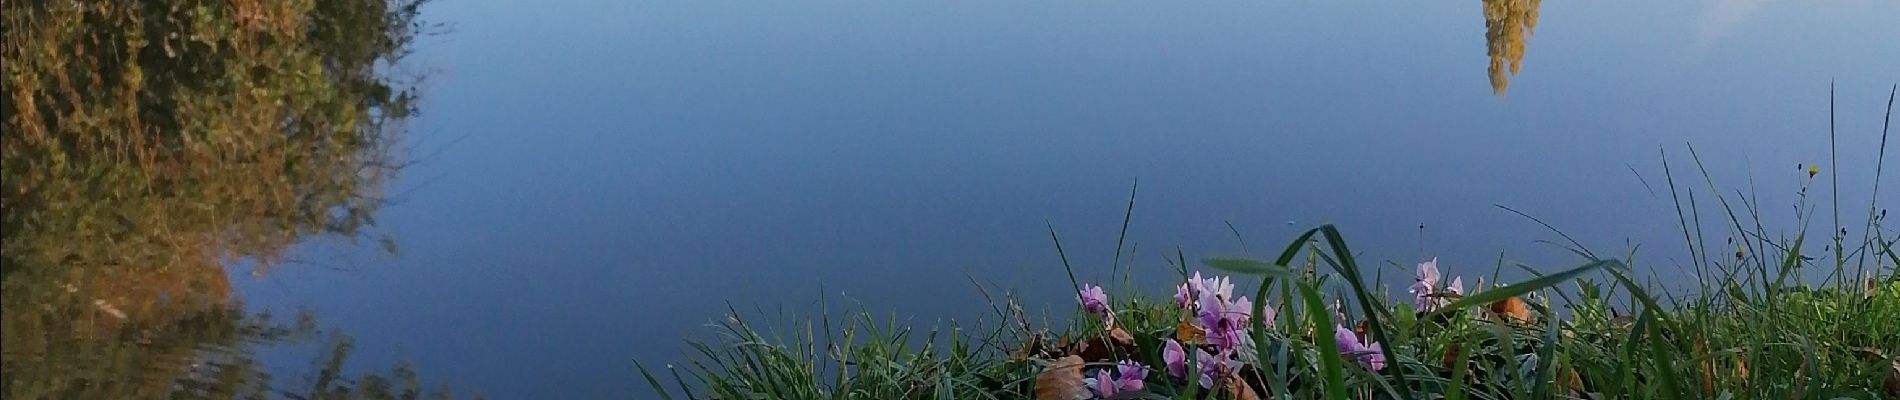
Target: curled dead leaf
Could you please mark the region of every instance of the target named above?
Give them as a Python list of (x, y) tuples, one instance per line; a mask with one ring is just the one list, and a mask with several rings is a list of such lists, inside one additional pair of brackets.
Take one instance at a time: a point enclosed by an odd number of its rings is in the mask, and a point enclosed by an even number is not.
[(1452, 370), (1457, 364), (1458, 353), (1461, 348), (1461, 344), (1458, 342), (1452, 342), (1447, 345), (1447, 347), (1442, 357), (1441, 364), (1444, 370)]
[(1076, 346), (1070, 350), (1068, 354), (1081, 356), (1085, 361), (1110, 361), (1116, 359), (1118, 355), (1133, 354), (1136, 350), (1133, 336), (1120, 328), (1113, 328), (1103, 335), (1094, 336), (1086, 340), (1076, 342)]
[(1091, 398), (1092, 394), (1083, 379), (1083, 368), (1085, 364), (1080, 356), (1071, 355), (1053, 361), (1036, 377), (1034, 391), (1036, 400), (1082, 400)]
[[(1703, 393), (1713, 393), (1714, 387), (1714, 376), (1713, 369), (1714, 359), (1703, 359), (1698, 365)], [(1701, 339), (1697, 339), (1694, 344), (1694, 350), (1695, 354), (1707, 354), (1706, 341)]]
[(1260, 396), (1239, 375), (1229, 375), (1222, 380), (1222, 391), (1228, 394), (1228, 398), (1234, 400), (1260, 400)]
[(1493, 303), (1489, 306), (1489, 310), (1495, 315), (1509, 322), (1513, 322), (1526, 324), (1530, 324), (1534, 322), (1532, 315), (1527, 304), (1521, 298), (1515, 297), (1509, 297)]
[(1583, 398), (1582, 394), (1585, 393), (1579, 373), (1573, 368), (1564, 368), (1560, 374), (1559, 380), (1560, 386), (1574, 397), (1579, 398)]
[(1202, 343), (1205, 337), (1205, 331), (1201, 328), (1193, 324), (1191, 320), (1183, 320), (1177, 325), (1175, 333), (1175, 339), (1183, 344), (1194, 345)]
[(1109, 330), (1108, 335), (1111, 340), (1115, 345), (1122, 346), (1134, 346), (1134, 337), (1128, 332), (1120, 327), (1116, 327)]
[(1622, 331), (1628, 331), (1633, 328), (1633, 325), (1635, 321), (1634, 317), (1628, 316), (1617, 316), (1610, 320), (1611, 325), (1615, 328)]
[(1883, 388), (1886, 395), (1890, 398), (1900, 398), (1900, 357), (1896, 357), (1892, 361), (1887, 373)]
[(1042, 335), (1038, 334), (1030, 334), (1019, 349), (1010, 354), (1011, 361), (1024, 361), (1039, 354), (1042, 343)]

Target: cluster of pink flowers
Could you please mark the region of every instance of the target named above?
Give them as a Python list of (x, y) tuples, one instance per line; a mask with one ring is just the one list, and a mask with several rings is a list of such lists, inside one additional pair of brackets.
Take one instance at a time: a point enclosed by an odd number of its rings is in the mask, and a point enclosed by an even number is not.
[[(1226, 276), (1204, 278), (1197, 272), (1192, 278), (1177, 287), (1176, 302), (1183, 310), (1194, 312), (1193, 324), (1204, 332), (1207, 343), (1224, 352), (1230, 352), (1246, 344), (1248, 324), (1253, 320), (1253, 304), (1246, 296), (1233, 296), (1234, 285)], [(1270, 326), (1274, 317), (1272, 308), (1268, 307), (1263, 312), (1263, 324)]]
[(1109, 368), (1104, 368), (1097, 371), (1095, 377), (1085, 378), (1084, 381), (1095, 394), (1103, 398), (1112, 398), (1118, 394), (1123, 393), (1137, 392), (1143, 389), (1147, 372), (1147, 368), (1133, 361), (1122, 361), (1117, 363), (1112, 374)]
[[(1186, 318), (1176, 335), (1163, 341), (1162, 355), (1166, 374), (1176, 379), (1188, 379), (1190, 355), (1197, 370), (1198, 384), (1207, 389), (1240, 371), (1243, 356), (1255, 345), (1248, 334), (1255, 318), (1259, 317), (1259, 329), (1270, 329), (1274, 326), (1275, 310), (1264, 306), (1256, 317), (1253, 300), (1234, 294), (1235, 284), (1226, 276), (1205, 277), (1198, 272), (1176, 287), (1174, 302)], [(1465, 293), (1462, 278), (1454, 278), (1446, 285), (1440, 285), (1440, 273), (1435, 259), (1418, 264), (1415, 282), (1409, 289), (1419, 310), (1428, 312), (1438, 310)], [(1142, 390), (1148, 369), (1138, 362), (1123, 360), (1110, 367), (1102, 367), (1084, 379), (1093, 394), (1105, 398)], [(1373, 371), (1383, 370), (1388, 363), (1381, 343), (1361, 336), (1345, 325), (1336, 325), (1334, 335), (1339, 356)], [(1085, 283), (1079, 289), (1077, 300), (1080, 308), (1089, 314), (1101, 317), (1107, 329), (1115, 329), (1114, 311), (1103, 287)]]
[[(1216, 353), (1211, 353), (1198, 347), (1194, 349), (1196, 365), (1199, 371), (1199, 384), (1205, 388), (1211, 388), (1214, 382), (1215, 377), (1225, 376), (1239, 371), (1240, 362), (1236, 358), (1235, 351), (1231, 349), (1221, 350)], [(1187, 357), (1186, 348), (1179, 342), (1173, 339), (1167, 339), (1163, 352), (1163, 357), (1170, 376), (1182, 379), (1187, 378)]]

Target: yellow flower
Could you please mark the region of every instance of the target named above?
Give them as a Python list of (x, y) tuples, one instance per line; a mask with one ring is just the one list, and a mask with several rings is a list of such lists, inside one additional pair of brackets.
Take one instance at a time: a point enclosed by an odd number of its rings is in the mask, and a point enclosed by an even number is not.
[(1808, 169), (1808, 173), (1810, 177), (1813, 177), (1821, 171), (1818, 168), (1818, 166), (1810, 165)]

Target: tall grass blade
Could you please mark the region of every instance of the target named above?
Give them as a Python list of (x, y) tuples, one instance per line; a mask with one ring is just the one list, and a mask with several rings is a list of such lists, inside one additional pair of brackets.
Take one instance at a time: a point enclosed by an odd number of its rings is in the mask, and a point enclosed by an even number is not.
[(1649, 324), (1648, 328), (1649, 344), (1654, 371), (1648, 376), (1652, 379), (1658, 381), (1661, 385), (1661, 398), (1671, 400), (1681, 399), (1683, 395), (1675, 376), (1676, 372), (1673, 362), (1673, 358), (1666, 340), (1662, 335), (1662, 329), (1655, 324)]
[(1304, 282), (1297, 284), (1306, 309), (1305, 313), (1313, 326), (1315, 349), (1319, 359), (1325, 398), (1332, 400), (1347, 400), (1343, 365), (1340, 356), (1336, 354), (1337, 342), (1332, 334), (1333, 326), (1331, 315), (1318, 292), (1313, 286)]
[[(1237, 273), (1257, 275), (1268, 277), (1282, 278), (1291, 276), (1291, 270), (1284, 266), (1271, 264), (1262, 261), (1234, 258), (1209, 258), (1202, 260), (1204, 265), (1218, 269)], [(1260, 288), (1263, 293), (1268, 285), (1264, 281)]]
[(1485, 290), (1462, 298), (1432, 313), (1441, 314), (1475, 305), (1488, 304), (1534, 291), (1555, 286), (1573, 279), (1587, 272), (1600, 268), (1608, 268), (1613, 269), (1622, 267), (1622, 262), (1614, 260), (1599, 260), (1568, 270), (1519, 283)]
[(1776, 279), (1770, 291), (1771, 294), (1783, 288), (1786, 280), (1797, 267), (1801, 259), (1800, 251), (1805, 240), (1806, 232), (1800, 232), (1790, 248), (1786, 250), (1787, 254), (1783, 261), (1779, 266), (1780, 270)]
[(1584, 253), (1589, 259), (1599, 259), (1590, 250), (1579, 242), (1562, 231), (1547, 223), (1531, 215), (1501, 204), (1492, 204), (1495, 206), (1523, 217), (1531, 220), (1536, 223), (1557, 234), (1573, 245), (1577, 251)]
[(668, 392), (660, 382), (637, 360), (632, 361), (636, 364), (636, 367), (644, 378), (661, 398), (665, 400), (672, 400), (672, 398)]
[(1079, 293), (1081, 291), (1079, 281), (1075, 275), (1071, 264), (1066, 256), (1066, 252), (1063, 249), (1058, 236), (1053, 226), (1049, 221), (1044, 221), (1049, 232), (1053, 243), (1057, 251), (1064, 269), (1072, 285), (1072, 291)]
[(1554, 398), (1553, 389), (1555, 380), (1554, 371), (1555, 359), (1555, 352), (1559, 338), (1560, 327), (1559, 323), (1561, 320), (1546, 310), (1545, 320), (1548, 322), (1542, 345), (1537, 352), (1537, 364), (1535, 368), (1536, 380), (1532, 398), (1541, 399)]
[[(1138, 179), (1132, 182), (1123, 222), (1118, 235), (1115, 251), (1115, 253), (1111, 266), (1111, 274), (1114, 270), (1122, 268), (1120, 262), (1122, 250), (1124, 246), (1126, 237), (1132, 218), (1132, 214), (1135, 204), (1135, 197), (1137, 192), (1139, 180)], [(1127, 291), (1129, 295), (1132, 295), (1134, 290), (1129, 283), (1132, 267), (1131, 265), (1127, 270), (1122, 271), (1123, 279), (1123, 289)]]
[(1615, 376), (1618, 382), (1609, 386), (1610, 392), (1608, 398), (1623, 398), (1626, 390), (1632, 395), (1637, 392), (1635, 387), (1636, 383), (1635, 368), (1638, 362), (1636, 358), (1637, 349), (1650, 319), (1650, 310), (1646, 309), (1635, 318), (1618, 363), (1617, 372)]
[(1450, 381), (1445, 393), (1445, 400), (1464, 400), (1465, 375), (1468, 368), (1470, 350), (1473, 345), (1466, 336), (1460, 335), (1457, 341), (1458, 349), (1454, 357), (1455, 363), (1452, 368)]
[[(1388, 344), (1381, 347), (1381, 351), (1392, 366), (1386, 370), (1392, 374), (1393, 380), (1401, 383), (1410, 382), (1405, 375), (1406, 366), (1404, 360), (1398, 357), (1395, 350), (1398, 346), (1387, 332), (1381, 316), (1389, 316), (1387, 308), (1370, 295), (1371, 291), (1365, 285), (1363, 276), (1343, 237), (1333, 225), (1328, 224), (1320, 227), (1329, 247), (1335, 254), (1338, 260), (1334, 265), (1338, 271), (1348, 279), (1360, 306), (1365, 311), (1367, 323), (1376, 340), (1384, 341)], [(1410, 384), (1401, 384), (1398, 389), (1401, 398), (1410, 399), (1414, 397), (1410, 392)]]

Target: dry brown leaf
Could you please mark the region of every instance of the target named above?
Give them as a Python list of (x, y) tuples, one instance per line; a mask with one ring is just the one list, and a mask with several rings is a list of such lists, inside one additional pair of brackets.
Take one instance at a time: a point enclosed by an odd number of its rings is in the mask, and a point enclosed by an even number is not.
[(1135, 352), (1134, 339), (1128, 332), (1119, 328), (1113, 328), (1104, 335), (1095, 336), (1083, 341), (1076, 342), (1076, 346), (1069, 350), (1069, 354), (1081, 356), (1086, 361), (1112, 361), (1119, 354), (1131, 354)]
[(1183, 320), (1177, 325), (1175, 333), (1175, 339), (1180, 342), (1186, 345), (1194, 345), (1199, 344), (1204, 340), (1205, 331), (1201, 328), (1193, 324), (1191, 320)]
[[(1713, 393), (1714, 388), (1713, 359), (1706, 359), (1699, 363), (1698, 366), (1701, 378), (1701, 385), (1704, 393)], [(1695, 355), (1706, 354), (1706, 341), (1701, 339), (1697, 339), (1694, 345)]]
[(1119, 327), (1114, 327), (1108, 333), (1109, 337), (1116, 346), (1134, 346), (1134, 338), (1129, 332)]
[(1044, 369), (1036, 378), (1034, 391), (1036, 400), (1084, 400), (1093, 397), (1084, 381), (1082, 370), (1085, 364), (1083, 359), (1079, 356), (1072, 355), (1055, 360)]
[(1563, 368), (1559, 381), (1562, 388), (1568, 391), (1572, 396), (1582, 398), (1581, 394), (1585, 393), (1583, 389), (1583, 385), (1580, 376), (1574, 368)]
[(1234, 400), (1260, 400), (1258, 394), (1242, 379), (1237, 375), (1229, 375), (1222, 380), (1222, 390), (1230, 396), (1228, 398)]
[(1634, 317), (1628, 316), (1617, 316), (1610, 320), (1611, 325), (1617, 329), (1624, 331), (1632, 329), (1635, 321)]
[(1451, 370), (1456, 366), (1458, 353), (1461, 348), (1461, 344), (1458, 342), (1450, 342), (1447, 346), (1442, 358), (1441, 364), (1444, 370)]
[(1022, 347), (1016, 351), (1011, 353), (1010, 358), (1013, 361), (1023, 361), (1028, 359), (1037, 354), (1041, 345), (1042, 337), (1040, 334), (1031, 334), (1023, 343)]
[(1883, 389), (1889, 398), (1900, 398), (1900, 357), (1896, 357), (1892, 362), (1888, 370)]
[(1494, 314), (1504, 319), (1508, 322), (1514, 322), (1526, 324), (1530, 324), (1534, 322), (1528, 306), (1523, 300), (1517, 297), (1510, 297), (1493, 303), (1489, 306), (1489, 310)]

